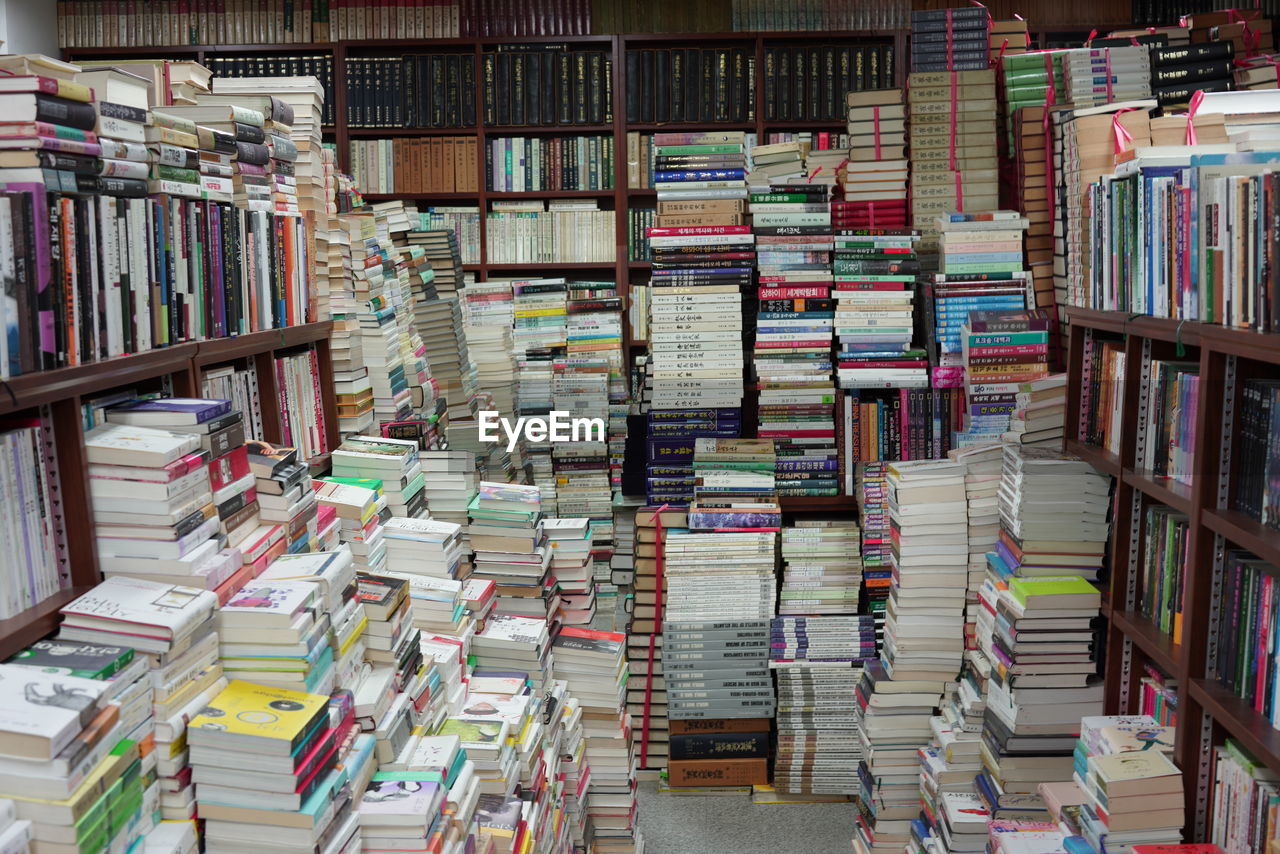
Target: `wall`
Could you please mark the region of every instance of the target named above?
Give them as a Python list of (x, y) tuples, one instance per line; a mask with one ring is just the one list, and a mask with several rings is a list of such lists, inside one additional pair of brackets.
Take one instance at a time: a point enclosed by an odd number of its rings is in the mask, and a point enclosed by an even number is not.
[(55, 57), (59, 56), (56, 25), (56, 3), (52, 0), (0, 0), (0, 39), (4, 40), (3, 53), (41, 53)]

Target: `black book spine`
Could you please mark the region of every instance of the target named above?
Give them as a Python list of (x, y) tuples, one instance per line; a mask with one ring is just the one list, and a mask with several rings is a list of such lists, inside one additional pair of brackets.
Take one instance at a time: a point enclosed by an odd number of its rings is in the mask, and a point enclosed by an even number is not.
[(510, 69), (512, 84), (509, 92), (510, 110), (510, 121), (512, 125), (522, 126), (526, 124), (526, 76), (528, 55), (524, 53), (510, 54)]
[(460, 110), (461, 122), (463, 126), (473, 126), (476, 122), (476, 95), (475, 62), (474, 57), (463, 57), (460, 67)]
[(456, 55), (448, 55), (446, 67), (447, 97), (445, 108), (445, 122), (448, 127), (458, 127), (461, 123), (461, 106), (462, 92), (461, 69), (464, 57)]
[(747, 57), (744, 49), (734, 49), (731, 54), (732, 72), (732, 77), (729, 96), (730, 120), (737, 122), (742, 122), (746, 120), (748, 83), (747, 78)]
[(34, 94), (36, 108), (35, 113), (36, 120), (78, 129), (91, 130), (96, 126), (97, 114), (93, 104), (74, 101), (47, 94)]
[(588, 57), (586, 52), (579, 51), (573, 54), (573, 72), (574, 100), (573, 123), (578, 124), (588, 124), (590, 110), (589, 103)]
[[(792, 63), (790, 52), (784, 48), (778, 48), (776, 59), (776, 75), (777, 79), (775, 84), (777, 105), (777, 118), (784, 121), (793, 119), (791, 108), (792, 95), (791, 80), (791, 67)], [(766, 81), (766, 93), (768, 90), (767, 79)]]
[(602, 65), (602, 79), (603, 95), (602, 99), (603, 109), (603, 123), (612, 124), (614, 120), (613, 108), (614, 86), (613, 68), (614, 60), (610, 54), (603, 54)]
[(496, 66), (497, 58), (495, 54), (485, 53), (481, 57), (482, 69), (483, 99), (482, 103), (484, 124), (490, 126), (497, 124), (497, 87), (498, 83)]
[(806, 105), (805, 118), (812, 121), (822, 117), (819, 112), (825, 96), (822, 89), (821, 54), (821, 48), (809, 48), (806, 52), (807, 56)]
[(644, 50), (639, 52), (640, 78), (639, 84), (640, 108), (640, 123), (652, 123), (656, 121), (656, 102), (654, 90), (655, 74), (655, 52), (651, 50)]
[(541, 117), (540, 124), (548, 125), (556, 123), (556, 69), (557, 53), (549, 52), (543, 56), (541, 67)]
[(804, 48), (793, 48), (791, 57), (792, 109), (792, 119), (797, 120), (803, 119), (806, 114), (806, 101), (805, 96), (807, 77), (807, 68), (806, 53)]
[(501, 52), (496, 55), (496, 78), (493, 90), (493, 96), (496, 102), (496, 112), (495, 123), (499, 125), (512, 125), (511, 112), (511, 98), (512, 86), (511, 57), (509, 53)]
[(896, 77), (897, 73), (895, 64), (896, 60), (894, 49), (892, 45), (885, 45), (880, 48), (881, 58), (880, 66), (881, 68), (881, 77), (880, 88), (885, 89), (896, 87)]
[(675, 49), (670, 52), (670, 82), (669, 86), (670, 110), (670, 117), (672, 122), (681, 122), (685, 121), (686, 104), (685, 99), (685, 78), (686, 74), (685, 63), (686, 52), (682, 49)]
[(728, 121), (731, 115), (729, 106), (730, 88), (730, 51), (726, 49), (718, 49), (713, 52), (713, 100), (714, 108), (712, 116), (713, 121), (721, 122)]
[(820, 79), (822, 90), (821, 113), (820, 118), (832, 120), (839, 118), (838, 99), (843, 96), (841, 78), (837, 77), (837, 49), (833, 46), (825, 46), (821, 48), (822, 66)]
[(626, 53), (624, 71), (626, 79), (625, 93), (626, 97), (626, 120), (628, 124), (641, 123), (641, 62), (640, 51), (629, 49)]
[(540, 52), (531, 52), (526, 56), (525, 69), (526, 74), (525, 89), (526, 100), (525, 113), (527, 122), (532, 125), (542, 124), (541, 98), (542, 62), (545, 56)]
[(702, 106), (701, 94), (702, 90), (702, 52), (698, 49), (688, 49), (685, 53), (685, 122), (700, 121)]
[(603, 123), (605, 111), (604, 106), (605, 83), (604, 76), (604, 53), (597, 51), (588, 53), (589, 66), (588, 73), (589, 111), (587, 122), (593, 124)]
[(566, 125), (572, 124), (574, 112), (573, 103), (573, 56), (567, 52), (559, 52), (555, 55), (557, 88), (557, 107), (556, 120), (558, 124)]
[(655, 50), (654, 61), (654, 71), (655, 75), (654, 90), (654, 109), (655, 121), (661, 123), (672, 121), (671, 100), (672, 82), (670, 72), (670, 61), (672, 50)]
[(880, 75), (880, 65), (881, 53), (877, 47), (870, 47), (867, 52), (868, 63), (865, 69), (866, 79), (864, 89), (877, 89), (881, 88)]
[(778, 119), (777, 108), (777, 48), (766, 48), (764, 52), (764, 119), (768, 121)]

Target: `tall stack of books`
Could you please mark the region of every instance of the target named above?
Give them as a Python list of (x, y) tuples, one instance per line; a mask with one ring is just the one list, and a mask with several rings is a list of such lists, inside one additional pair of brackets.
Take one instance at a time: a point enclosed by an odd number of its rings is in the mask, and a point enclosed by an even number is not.
[(847, 93), (849, 147), (848, 161), (837, 177), (842, 200), (832, 203), (833, 225), (839, 228), (900, 228), (908, 225), (907, 202), (906, 109), (904, 93), (902, 89), (883, 89)]
[(513, 671), (526, 674), (535, 693), (542, 692), (549, 687), (552, 676), (552, 649), (546, 617), (529, 617), (498, 613), (488, 620), (483, 630), (474, 636), (471, 648), (478, 669), (498, 671)]
[[(89, 643), (133, 649), (147, 664), (148, 676), (156, 687), (152, 700), (158, 724), (155, 733), (156, 771), (162, 787), (160, 806), (165, 818), (184, 819), (194, 816), (195, 798), (190, 776), (186, 746), (187, 722), (227, 685), (218, 660), (218, 643), (213, 617), (218, 598), (211, 592), (143, 579), (111, 577), (62, 609), (63, 620), (57, 639), (65, 643)], [(19, 800), (19, 817), (36, 821), (35, 839), (40, 839), (41, 813), (26, 815)], [(131, 758), (112, 772), (100, 764), (96, 772), (112, 774), (119, 780), (131, 763)], [(111, 754), (137, 757), (137, 744), (122, 746), (125, 754)], [(85, 808), (99, 790), (91, 787), (83, 799)]]
[[(820, 459), (835, 454), (835, 388), (832, 376), (831, 350), (834, 315), (830, 298), (832, 237), (828, 186), (820, 184), (773, 184), (764, 192), (753, 192), (750, 197), (760, 285), (760, 299), (753, 355), (758, 390), (759, 438), (773, 440), (782, 457), (811, 456)], [(838, 488), (834, 477), (813, 478), (788, 473), (784, 495), (835, 495)], [(813, 297), (766, 298), (765, 293), (811, 293)]]
[(662, 625), (668, 585), (665, 570), (664, 552), (666, 539), (674, 532), (686, 531), (687, 515), (686, 510), (643, 507), (635, 511), (636, 536), (631, 617), (628, 627), (628, 670), (627, 712), (633, 716), (633, 741), (636, 745), (637, 767), (642, 768), (660, 768), (666, 766), (668, 755), (668, 724), (665, 673), (662, 657)]
[(433, 519), (397, 516), (390, 519), (383, 525), (383, 535), (387, 550), (386, 568), (389, 572), (428, 576), (436, 578), (453, 579), (460, 576), (463, 562), (463, 551), (459, 525)]
[(779, 616), (857, 614), (862, 573), (859, 528), (854, 520), (799, 520), (792, 526), (781, 531), (781, 552), (784, 574), (778, 609)]
[(981, 607), (978, 596), (987, 574), (987, 554), (1000, 532), (999, 503), (998, 499), (1003, 463), (1003, 452), (999, 444), (986, 444), (957, 449), (948, 452), (948, 458), (963, 465), (966, 497), (968, 554), (965, 617), (965, 645), (967, 650), (978, 649), (977, 630)]
[(482, 481), (469, 509), (471, 541), (474, 557), (473, 577), (495, 581), (498, 599), (496, 606), (497, 613), (539, 617), (545, 621), (556, 612), (555, 589), (547, 587), (551, 555), (546, 546), (542, 528), (543, 506), (540, 487)]
[(919, 750), (927, 744), (931, 735), (930, 718), (939, 700), (941, 682), (930, 679), (890, 679), (879, 659), (864, 664), (856, 702), (858, 730), (862, 751), (858, 772), (859, 792), (853, 850), (859, 854), (889, 854), (904, 849), (910, 840), (912, 822), (920, 813)]
[[(700, 438), (695, 440), (694, 458), (692, 463), (695, 495), (689, 507), (689, 527), (712, 530), (746, 528), (780, 529), (781, 525), (781, 511), (775, 487), (776, 477), (773, 469), (777, 462), (772, 441), (764, 439), (714, 439)], [(743, 463), (754, 465), (765, 463), (756, 470), (738, 468)]]
[(609, 410), (609, 389), (611, 369), (607, 361), (571, 356), (553, 362), (553, 407), (555, 411), (568, 413), (570, 418), (594, 419), (592, 428), (571, 430), (568, 442), (557, 442), (551, 453), (558, 512), (565, 516), (607, 519), (611, 515), (612, 493), (610, 481), (607, 423), (602, 423)]
[(412, 317), (395, 273), (388, 240), (380, 235), (378, 217), (361, 213), (341, 216), (351, 242), (353, 274), (350, 311), (356, 315), (360, 329), (360, 357), (367, 370), (374, 397), (374, 423), (403, 420), (413, 412), (407, 371), (400, 345), (400, 324)]
[[(431, 518), (461, 526), (460, 535), (465, 547), (467, 539), (468, 507), (478, 491), (478, 477), (475, 454), (468, 451), (454, 450), (432, 450), (419, 452), (419, 463), (424, 479), (423, 492)], [(470, 549), (463, 548), (464, 556)]]
[[(745, 134), (741, 132), (655, 134), (653, 171), (660, 209), (654, 227), (647, 230), (653, 254), (646, 385), (649, 411), (739, 410), (743, 399), (743, 352), (744, 312), (752, 308), (743, 298), (753, 284), (755, 239), (747, 226), (714, 224), (727, 209), (741, 213), (747, 195)], [(650, 452), (648, 462), (652, 465), (667, 463)]]
[(911, 119), (910, 130), (912, 205), (912, 224), (922, 232), (921, 252), (926, 269), (932, 269), (937, 248), (937, 216), (950, 211), (989, 211), (998, 207), (997, 174), (989, 160), (996, 145), (996, 121), (997, 111), (994, 70), (986, 70), (984, 60), (972, 70), (915, 72), (909, 78), (908, 95)]
[(963, 467), (948, 460), (892, 463), (888, 470), (889, 501), (893, 532), (891, 556), (894, 578), (886, 616), (884, 647), (885, 669), (893, 679), (936, 679), (940, 684), (955, 679), (963, 656), (963, 616), (967, 574), (961, 569), (967, 565), (967, 513)]
[[(298, 449), (273, 447), (271, 453), (261, 453), (264, 449), (254, 445), (255, 452), (247, 455), (248, 466), (255, 478), (256, 501), (261, 505), (260, 518), (266, 522), (278, 524), (286, 529), (287, 552), (296, 553), (316, 550), (311, 540), (313, 532), (318, 545), (319, 525), (318, 506), (315, 500), (313, 486), (307, 465), (298, 461)], [(229, 528), (228, 545), (235, 545), (244, 542), (235, 526), (242, 524), (229, 517), (222, 525)]]
[[(546, 416), (554, 407), (554, 361), (566, 353), (567, 284), (564, 278), (519, 281), (514, 283), (514, 351), (517, 362), (516, 383), (517, 413), (521, 416), (537, 415)], [(532, 480), (542, 488), (548, 512), (555, 512), (556, 491), (550, 441), (534, 442), (529, 440), (527, 448)]]
[[(767, 673), (769, 623), (775, 608), (775, 534), (769, 531), (735, 533), (672, 533), (662, 547), (670, 594), (664, 611), (662, 656), (669, 713), (671, 720), (773, 717), (774, 708), (773, 688)], [(757, 634), (749, 638), (724, 637), (722, 631), (754, 630)], [(763, 670), (763, 677), (748, 678), (740, 674)], [(738, 682), (735, 686), (721, 685), (719, 681)], [(714, 682), (710, 685), (700, 685), (709, 678)], [(707, 677), (708, 672), (719, 673), (718, 677)]]
[(596, 614), (596, 601), (592, 562), (592, 534), (588, 519), (582, 518), (549, 518), (543, 520), (543, 530), (551, 557), (551, 575), (559, 595), (559, 619), (565, 625), (589, 625)]
[(627, 670), (625, 652), (626, 634), (591, 630), (570, 626), (561, 630), (553, 645), (557, 679), (565, 679), (570, 694), (579, 702), (581, 710), (585, 760), (590, 769), (586, 795), (586, 812), (595, 838), (605, 840), (634, 840), (638, 834), (633, 763), (634, 759), (625, 705), (625, 685)]
[(419, 462), (418, 444), (412, 441), (371, 436), (347, 437), (332, 453), (332, 471), (335, 478), (376, 481), (393, 516), (425, 518), (428, 512), (423, 492), (424, 478)]
[(957, 436), (957, 445), (998, 441), (1009, 431), (1012, 414), (1017, 407), (1017, 394), (1022, 383), (1040, 380), (1048, 375), (1050, 320), (1046, 311), (1005, 311), (972, 311), (961, 329), (967, 406), (964, 432)]
[(853, 489), (857, 502), (862, 534), (861, 551), (863, 583), (860, 592), (860, 601), (875, 618), (878, 638), (882, 635), (885, 610), (892, 582), (891, 526), (888, 478), (888, 464), (884, 462), (867, 462), (849, 466), (857, 471)]
[(271, 580), (250, 582), (217, 610), (216, 621), (220, 637), (229, 641), (220, 647), (220, 658), (224, 672), (229, 679), (246, 679), (257, 683), (326, 694), (335, 687), (334, 651), (328, 642), (328, 619), (317, 620), (316, 586), (308, 583)]
[(1050, 374), (1043, 377), (1020, 383), (1015, 400), (1015, 408), (1011, 415), (1009, 429), (1003, 436), (1004, 440), (1032, 446), (1057, 446), (1064, 436), (1066, 399), (1066, 374)]
[(990, 25), (990, 15), (986, 8), (961, 8), (913, 10), (911, 17), (912, 71), (957, 71), (986, 68), (988, 60), (988, 33)]

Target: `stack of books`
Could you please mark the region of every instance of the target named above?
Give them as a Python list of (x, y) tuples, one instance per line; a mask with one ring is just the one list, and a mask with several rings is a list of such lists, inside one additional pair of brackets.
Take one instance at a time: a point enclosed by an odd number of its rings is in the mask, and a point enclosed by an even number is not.
[(592, 623), (596, 613), (596, 600), (592, 558), (592, 529), (586, 518), (548, 518), (543, 521), (543, 531), (546, 537), (546, 546), (551, 556), (551, 574), (559, 595), (559, 619), (563, 625), (587, 625)]
[(234, 680), (191, 720), (187, 731), (193, 774), (201, 777), (196, 799), (208, 849), (216, 851), (234, 851), (255, 845), (270, 837), (281, 850), (300, 851), (316, 844), (327, 833), (346, 839), (358, 834), (359, 822), (349, 803), (337, 797), (341, 785), (369, 771), (337, 764), (345, 740), (359, 735), (349, 700)]
[[(911, 74), (909, 84), (912, 209), (912, 224), (923, 233), (921, 252), (927, 268), (933, 269), (937, 232), (936, 217), (950, 211), (988, 211), (998, 208), (997, 173), (990, 160), (996, 144), (996, 118), (998, 114), (994, 70), (965, 70), (953, 73), (940, 71)], [(985, 68), (985, 59), (978, 68)]]
[[(774, 183), (785, 183), (805, 179), (805, 158), (809, 148), (807, 143), (796, 140), (750, 146), (749, 167), (747, 179), (752, 188), (762, 188)], [(655, 181), (662, 180), (655, 172)]]
[(1000, 532), (999, 503), (998, 499), (1003, 465), (1003, 452), (1000, 444), (985, 444), (950, 450), (947, 457), (963, 466), (966, 498), (968, 555), (965, 615), (965, 645), (967, 650), (978, 649), (977, 626), (980, 615), (979, 593), (987, 574), (987, 554)]
[(528, 617), (505, 614), (497, 614), (490, 618), (482, 631), (473, 637), (471, 649), (476, 661), (476, 667), (498, 671), (515, 671), (527, 675), (535, 692), (545, 691), (549, 686), (551, 678), (551, 641), (548, 631), (546, 617)]
[(571, 356), (554, 362), (553, 397), (555, 411), (568, 413), (570, 418), (591, 419), (567, 434), (568, 442), (556, 442), (551, 454), (558, 511), (561, 515), (604, 520), (610, 517), (612, 502), (607, 426), (604, 416), (609, 413), (609, 389), (611, 369), (606, 361)]
[[(861, 229), (843, 229), (835, 238), (834, 287), (835, 333), (839, 340), (837, 376), (841, 388), (868, 392), (869, 399), (875, 389), (895, 389), (891, 393), (875, 395), (874, 399), (892, 399), (898, 389), (927, 387), (928, 377), (923, 353), (912, 350), (914, 323), (914, 286), (920, 267), (915, 251), (918, 235), (910, 229)], [(861, 455), (853, 459), (876, 459), (874, 455)], [(846, 412), (850, 412), (850, 403), (845, 403)], [(852, 435), (846, 423), (846, 436)], [(849, 394), (846, 401), (858, 395)]]
[(929, 720), (939, 700), (941, 684), (938, 680), (890, 679), (880, 661), (874, 660), (864, 664), (856, 705), (862, 756), (858, 769), (857, 813), (853, 849), (860, 854), (887, 854), (905, 848), (910, 840), (912, 822), (920, 813), (920, 792), (918, 751), (928, 743), (931, 733)]
[(1168, 758), (1173, 749), (1174, 729), (1160, 725), (1151, 716), (1089, 716), (1082, 719), (1080, 737), (1074, 749), (1074, 780), (1088, 799), (1079, 815), (1082, 835), (1094, 844), (1111, 846), (1173, 845), (1180, 840), (1185, 820), (1182, 771)]
[(989, 40), (990, 15), (985, 7), (963, 7), (911, 11), (912, 70), (916, 72), (960, 71), (986, 68), (989, 60)]
[(852, 520), (801, 519), (781, 532), (781, 552), (784, 574), (778, 609), (779, 616), (854, 614), (858, 612), (859, 594), (862, 578), (862, 561), (860, 555), (860, 533), (857, 523)]
[[(774, 185), (749, 197), (757, 249), (760, 295), (753, 358), (758, 388), (759, 438), (774, 439), (778, 451), (787, 456), (832, 455), (835, 449), (835, 388), (832, 376), (831, 350), (834, 316), (830, 298), (832, 244), (828, 187), (820, 184)], [(805, 479), (792, 477), (784, 494), (836, 495), (835, 483), (800, 483)], [(806, 293), (812, 297), (765, 297), (774, 294)]]
[(426, 846), (433, 837), (443, 838), (448, 817), (445, 813), (447, 789), (439, 771), (416, 769), (400, 772), (380, 771), (374, 774), (357, 807), (362, 845), (367, 849), (386, 846), (398, 849)]
[(561, 631), (553, 645), (557, 678), (565, 679), (570, 694), (579, 702), (585, 761), (590, 770), (586, 793), (586, 813), (595, 839), (632, 840), (636, 834), (636, 791), (632, 769), (634, 758), (625, 706), (627, 668), (625, 654), (627, 636), (623, 633), (604, 632), (569, 626)]
[(250, 582), (217, 611), (216, 622), (220, 637), (228, 640), (220, 648), (220, 658), (224, 672), (229, 679), (241, 679), (314, 693), (330, 694), (335, 684), (334, 651), (329, 642), (329, 619), (317, 619), (316, 586), (305, 582), (268, 580)]
[(650, 410), (647, 415), (646, 470), (646, 501), (655, 506), (665, 504), (684, 507), (693, 501), (695, 489), (693, 463), (696, 441), (702, 437), (736, 437), (742, 432), (742, 410), (737, 408), (695, 410)]
[(352, 289), (333, 309), (356, 317), (360, 331), (360, 364), (366, 366), (374, 397), (374, 423), (404, 420), (412, 414), (411, 397), (400, 341), (400, 325), (412, 318), (398, 276), (387, 275), (387, 270), (392, 264), (388, 241), (380, 237), (377, 217), (363, 213), (341, 216), (351, 243)]
[[(1080, 48), (1068, 51), (1063, 65), (1065, 85), (1069, 102), (1077, 108), (1085, 108), (1151, 97), (1154, 80), (1150, 55), (1146, 46)], [(1230, 73), (1228, 68), (1222, 76), (1229, 79)], [(1185, 103), (1185, 98), (1180, 101), (1171, 101), (1167, 103)]]
[(545, 620), (557, 611), (556, 590), (547, 586), (551, 556), (542, 530), (543, 516), (540, 487), (482, 481), (469, 509), (472, 548), (474, 552), (473, 576), (497, 583), (497, 613), (537, 617)]
[[(1070, 51), (1047, 51), (1012, 56), (1006, 53), (1000, 65), (1000, 69), (1004, 92), (1002, 115), (1008, 132), (1006, 138), (1009, 152), (1016, 152), (1019, 125), (1016, 112), (1021, 109), (1041, 107), (1047, 104), (1067, 104), (1067, 93), (1064, 77), (1064, 64)], [(1041, 128), (1040, 133), (1042, 138), (1045, 130)]]
[[(522, 416), (546, 416), (554, 407), (554, 363), (566, 353), (567, 284), (564, 278), (518, 281), (513, 284), (515, 324), (513, 343), (517, 366), (516, 377), (517, 415)], [(556, 492), (550, 439), (536, 442), (526, 436), (522, 453), (531, 466), (532, 480), (542, 488), (548, 512), (556, 512)]]
[[(131, 576), (213, 590), (222, 587), (239, 571), (243, 562), (239, 549), (220, 549), (218, 508), (209, 475), (209, 453), (201, 448), (200, 435), (117, 422), (103, 424), (85, 436), (99, 565), (106, 577)], [(114, 418), (145, 422), (139, 407), (154, 403), (158, 418), (170, 421), (183, 401), (156, 400), (125, 405), (138, 416), (120, 413)], [(229, 402), (188, 401), (193, 418), (203, 417), (206, 425), (228, 412)], [(253, 479), (250, 475), (248, 492), (252, 492)], [(234, 495), (223, 499), (237, 503)]]
[(908, 226), (907, 211), (906, 107), (903, 89), (885, 89), (847, 93), (849, 144), (848, 161), (837, 177), (842, 199), (833, 204), (833, 224), (840, 228), (879, 227), (884, 229)]
[(639, 769), (666, 767), (668, 751), (668, 724), (665, 674), (662, 658), (662, 621), (668, 585), (664, 561), (662, 574), (658, 572), (667, 538), (686, 529), (687, 515), (686, 510), (643, 507), (635, 511), (636, 542), (632, 585), (634, 590), (628, 634), (628, 670), (627, 712), (633, 716), (633, 737)]
[[(218, 641), (213, 616), (218, 600), (212, 592), (141, 579), (111, 577), (62, 609), (63, 621), (57, 639), (66, 644), (88, 643), (134, 649), (136, 657), (146, 661), (147, 678), (156, 686), (152, 699), (153, 712), (162, 723), (155, 728), (156, 771), (163, 789), (159, 804), (165, 818), (182, 819), (193, 817), (195, 804), (186, 749), (187, 721), (227, 685), (218, 658)], [(118, 780), (131, 762), (127, 761), (112, 772), (100, 764), (98, 772), (115, 774)], [(37, 822), (36, 839), (40, 839), (38, 814), (25, 815), (20, 802), (19, 816)], [(99, 790), (90, 787), (85, 806)], [(120, 745), (127, 756), (136, 746)]]
[[(366, 622), (365, 636), (366, 660), (377, 663), (373, 675), (365, 674), (355, 682), (359, 717), (369, 719), (368, 730), (372, 730), (382, 718), (391, 697), (385, 690), (396, 673), (396, 665), (400, 659), (393, 652), (403, 649), (405, 638), (414, 633), (413, 616), (409, 600), (409, 582), (406, 578), (357, 572), (357, 594)], [(376, 713), (366, 713), (368, 709), (377, 709)]]
[[(313, 485), (308, 466), (297, 459), (297, 449), (273, 447), (270, 453), (263, 453), (261, 446), (252, 446), (255, 452), (247, 454), (248, 467), (255, 477), (256, 499), (261, 508), (259, 515), (264, 523), (278, 525), (284, 529), (288, 553), (297, 554), (319, 549), (319, 506), (315, 499)], [(228, 542), (232, 544), (240, 542), (234, 533), (228, 535)]]
[[(337, 546), (333, 551), (311, 554), (283, 555), (272, 563), (258, 578), (258, 582), (278, 581), (306, 583), (315, 587), (316, 623), (327, 621), (326, 642), (332, 649), (336, 686), (354, 685), (364, 660), (365, 644), (364, 634), (368, 621), (357, 593), (357, 573), (349, 549)], [(221, 655), (257, 652), (251, 643), (247, 649), (239, 648), (240, 642), (233, 636), (221, 638)]]
[[(460, 526), (459, 534), (465, 547), (467, 540), (468, 507), (478, 491), (478, 478), (475, 453), (457, 450), (432, 450), (419, 452), (419, 463), (424, 479), (423, 494), (431, 517), (438, 521), (447, 522)], [(463, 558), (466, 563), (469, 549), (463, 548)]]
[[(664, 610), (662, 657), (668, 701), (668, 715), (674, 720), (693, 718), (749, 718), (772, 717), (774, 708), (773, 688), (767, 674), (769, 621), (775, 610), (775, 533), (771, 531), (745, 531), (738, 533), (672, 533), (662, 547), (670, 594)], [(722, 671), (721, 679), (743, 679), (748, 685), (698, 687), (699, 678), (706, 679), (704, 671)], [(724, 629), (756, 630), (760, 636), (743, 639), (717, 636)], [(763, 678), (745, 679), (739, 673), (765, 670)]]
[(332, 452), (332, 477), (376, 481), (393, 516), (415, 518), (424, 517), (428, 514), (423, 491), (424, 477), (419, 464), (418, 444), (412, 441), (371, 436), (356, 436), (345, 439), (339, 447)]
[(937, 680), (940, 684), (955, 679), (963, 656), (963, 617), (967, 574), (961, 570), (967, 565), (967, 515), (963, 467), (948, 460), (892, 463), (888, 470), (889, 501), (893, 532), (891, 556), (894, 578), (887, 610), (884, 645), (885, 668), (893, 678)]
[(1020, 17), (1008, 20), (991, 20), (989, 26), (989, 52), (991, 64), (997, 67), (1003, 58), (1027, 53), (1032, 46), (1028, 22)]
[[(649, 411), (739, 409), (743, 396), (743, 335), (744, 289), (751, 290), (755, 256), (754, 237), (746, 226), (713, 224), (725, 212), (741, 213), (747, 195), (745, 134), (741, 132), (662, 133), (654, 135), (654, 183), (660, 208), (653, 228), (646, 229), (653, 254), (646, 385)], [(660, 462), (649, 454), (651, 465)]]
[(333, 481), (322, 480), (315, 482), (317, 502), (322, 510), (331, 506), (338, 519), (340, 542), (348, 544), (358, 568), (378, 572), (385, 568), (386, 546), (382, 531), (384, 517), (391, 518), (379, 490)]
[(1030, 446), (1058, 446), (1063, 439), (1066, 402), (1066, 374), (1050, 374), (1040, 378), (1021, 383), (1015, 399), (1016, 407), (1011, 414), (1009, 428), (1003, 437), (1006, 441), (1011, 441)]
[(867, 462), (849, 466), (857, 472), (852, 489), (856, 497), (862, 534), (861, 551), (863, 583), (860, 592), (860, 603), (866, 603), (867, 610), (877, 618), (877, 636), (882, 633), (885, 610), (892, 583), (891, 527), (888, 476), (888, 462)]
[(929, 274), (924, 290), (924, 310), (929, 348), (934, 361), (929, 373), (935, 388), (961, 388), (965, 379), (963, 352), (963, 328), (971, 313), (976, 311), (999, 312), (1015, 312), (1029, 308), (1030, 294), (1027, 274), (1022, 271), (1006, 274), (949, 274), (943, 273)]
[(1000, 498), (1001, 532), (994, 549), (997, 559), (993, 564), (1005, 576), (1047, 577), (1073, 575), (1095, 580), (1100, 569), (1108, 533), (1109, 477), (1099, 474), (1079, 459), (1064, 456), (1054, 450), (1006, 444)]
[(429, 576), (436, 578), (451, 579), (459, 577), (463, 561), (463, 547), (460, 534), (462, 527), (453, 523), (429, 519), (395, 516), (388, 520), (382, 528), (387, 554), (386, 569), (390, 572)]
[(1000, 440), (1009, 429), (1013, 412), (1017, 407), (1017, 394), (1022, 383), (1040, 380), (1049, 374), (1049, 353), (1050, 319), (1045, 311), (980, 311), (971, 312), (961, 329), (967, 406), (964, 432), (957, 436), (957, 445), (982, 444)]
[[(712, 439), (700, 438), (695, 440), (693, 467), (695, 496), (689, 507), (689, 527), (713, 530), (727, 530), (743, 528), (778, 530), (781, 526), (781, 509), (778, 501), (774, 468), (776, 461), (773, 442), (766, 439)], [(741, 463), (767, 464), (756, 470), (738, 468)]]

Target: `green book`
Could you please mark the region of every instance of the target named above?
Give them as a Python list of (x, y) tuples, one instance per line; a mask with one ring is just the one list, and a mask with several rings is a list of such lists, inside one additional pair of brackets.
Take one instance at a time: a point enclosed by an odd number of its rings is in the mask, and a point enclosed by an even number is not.
[(38, 669), (50, 673), (94, 679), (105, 679), (120, 671), (133, 660), (134, 652), (133, 648), (85, 642), (76, 642), (53, 639), (43, 639), (18, 653), (5, 663)]

